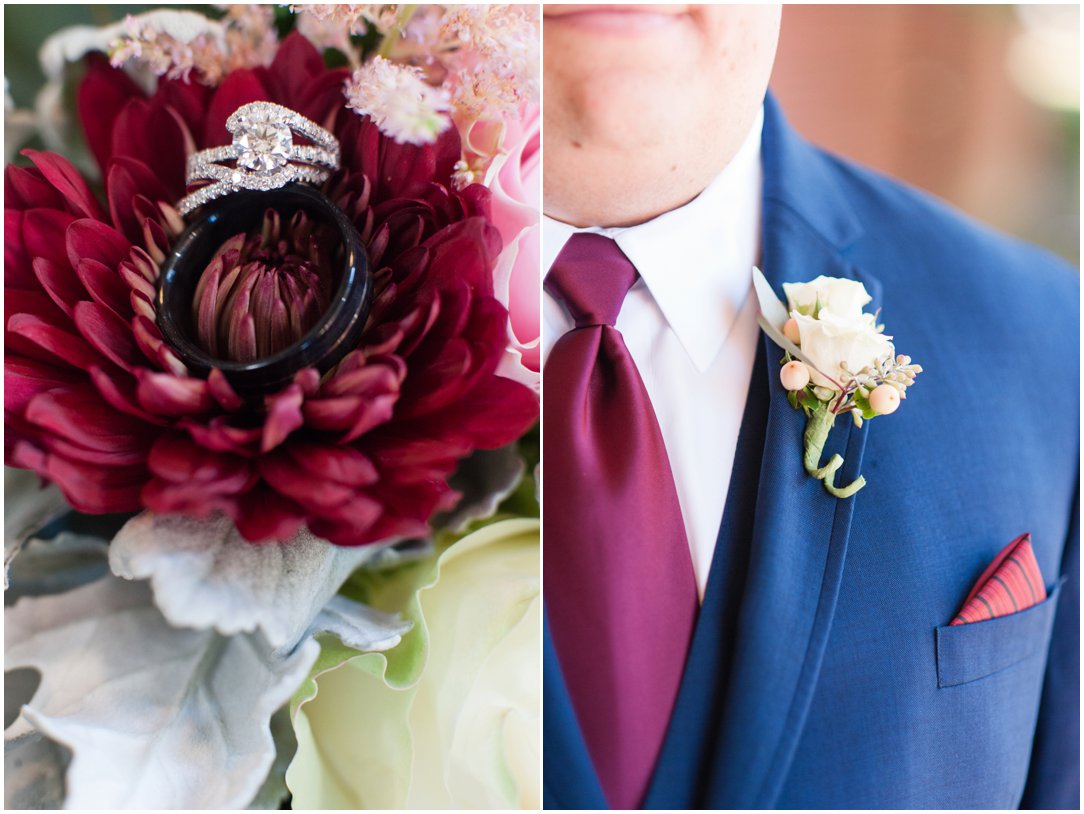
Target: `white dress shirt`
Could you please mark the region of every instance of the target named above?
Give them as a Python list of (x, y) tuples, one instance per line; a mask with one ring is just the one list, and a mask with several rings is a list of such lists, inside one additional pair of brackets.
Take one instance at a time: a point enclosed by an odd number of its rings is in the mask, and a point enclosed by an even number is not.
[[(576, 232), (594, 232), (613, 238), (641, 275), (627, 296), (616, 323), (637, 366), (657, 416), (674, 477), (701, 600), (703, 596), (726, 499), (757, 341), (756, 298), (751, 295), (752, 268), (758, 259), (762, 179), (760, 148), (763, 114), (762, 110), (738, 152), (722, 173), (693, 201), (643, 224), (624, 228), (576, 228), (549, 218), (543, 218), (543, 268), (549, 269), (569, 238)], [(542, 351), (544, 359), (557, 339), (574, 326), (566, 310), (547, 293), (543, 298)]]

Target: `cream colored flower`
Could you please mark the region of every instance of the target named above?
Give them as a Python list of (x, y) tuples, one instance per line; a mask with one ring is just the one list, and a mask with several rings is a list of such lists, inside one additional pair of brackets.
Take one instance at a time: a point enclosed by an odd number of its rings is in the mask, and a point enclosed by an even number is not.
[[(404, 651), (360, 655), (317, 677), (318, 696), (303, 706), (294, 718), (299, 750), (286, 776), (295, 808), (540, 808), (540, 621), (538, 521), (519, 519), (491, 524), (453, 544), (440, 558), (438, 579), (427, 586), (406, 586), (406, 596), (417, 595), (415, 640), (403, 640)], [(391, 676), (393, 661), (405, 656), (413, 680), (401, 687)]]
[(862, 283), (848, 279), (820, 276), (808, 283), (784, 283), (783, 287), (788, 300), (788, 311), (792, 312), (797, 310), (810, 316), (818, 302), (821, 311), (828, 310), (844, 319), (856, 319), (861, 316), (863, 307), (870, 302), (871, 298)]
[(844, 317), (831, 310), (821, 309), (818, 320), (792, 310), (792, 316), (797, 322), (801, 340), (800, 345), (802, 353), (812, 362), (811, 376), (813, 384), (839, 391), (845, 377), (843, 366), (853, 373), (882, 360), (894, 352), (889, 338), (877, 331), (873, 315), (858, 312), (852, 316)]

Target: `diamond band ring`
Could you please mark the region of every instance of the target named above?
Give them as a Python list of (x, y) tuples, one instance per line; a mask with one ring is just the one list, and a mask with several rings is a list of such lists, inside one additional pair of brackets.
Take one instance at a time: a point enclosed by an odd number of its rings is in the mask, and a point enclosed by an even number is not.
[[(183, 217), (214, 199), (243, 190), (265, 191), (282, 187), (291, 182), (320, 185), (340, 166), (339, 142), (330, 132), (289, 108), (269, 102), (253, 102), (240, 107), (227, 118), (226, 127), (233, 136), (233, 144), (198, 151), (187, 159), (186, 182), (190, 185), (206, 181), (210, 183), (185, 196), (176, 206)], [(305, 145), (294, 144), (295, 133), (312, 142)]]

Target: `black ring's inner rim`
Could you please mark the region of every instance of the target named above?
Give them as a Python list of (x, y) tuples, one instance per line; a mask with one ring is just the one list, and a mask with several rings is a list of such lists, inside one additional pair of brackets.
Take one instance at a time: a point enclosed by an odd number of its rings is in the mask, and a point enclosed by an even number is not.
[[(232, 194), (213, 204), (206, 215), (186, 229), (172, 248), (159, 277), (157, 301), (157, 322), (167, 342), (192, 372), (205, 378), (214, 367), (222, 371), (235, 388), (243, 392), (266, 391), (287, 383), (298, 371), (310, 366), (326, 371), (355, 346), (367, 318), (372, 292), (372, 274), (361, 238), (347, 216), (318, 190), (308, 185), (292, 184), (269, 192), (245, 191)], [(275, 209), (286, 223), (297, 211), (302, 209), (322, 222), (332, 224), (339, 233), (342, 259), (337, 284), (324, 314), (305, 336), (285, 349), (249, 363), (215, 358), (193, 341), (191, 309), (199, 277), (223, 243), (240, 232), (250, 233), (261, 225), (267, 209)]]

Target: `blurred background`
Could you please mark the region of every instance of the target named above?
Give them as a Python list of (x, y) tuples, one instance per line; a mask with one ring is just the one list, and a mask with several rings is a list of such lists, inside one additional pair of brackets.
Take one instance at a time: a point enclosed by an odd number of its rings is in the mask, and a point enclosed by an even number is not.
[[(1078, 265), (1080, 244), (1079, 5), (786, 5), (772, 86), (793, 125), (818, 144), (929, 191), (995, 227), (1049, 247)], [(46, 36), (65, 26), (79, 24), (104, 25), (149, 6), (91, 5), (55, 6), (5, 5), (5, 74), (16, 109), (29, 110), (44, 79), (37, 62), (37, 51)]]
[(999, 229), (1049, 247), (1079, 266), (1080, 230), (1080, 64), (1080, 5), (1020, 5), (785, 5), (779, 47), (771, 84), (791, 124), (818, 145), (922, 188)]

